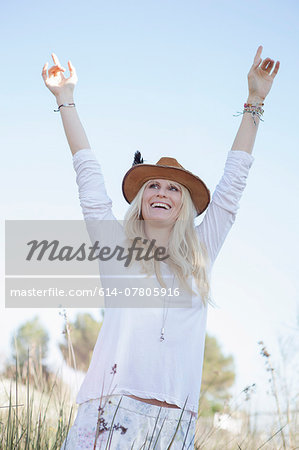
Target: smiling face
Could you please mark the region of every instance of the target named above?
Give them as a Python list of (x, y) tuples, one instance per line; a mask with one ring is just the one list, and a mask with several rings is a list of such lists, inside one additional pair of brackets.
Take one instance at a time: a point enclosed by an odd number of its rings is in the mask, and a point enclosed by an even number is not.
[(174, 223), (177, 219), (180, 211), (182, 199), (182, 191), (180, 185), (177, 183), (172, 181), (161, 179), (157, 179), (148, 181), (143, 193), (142, 202), (142, 216), (144, 220), (156, 220), (164, 222), (169, 225)]

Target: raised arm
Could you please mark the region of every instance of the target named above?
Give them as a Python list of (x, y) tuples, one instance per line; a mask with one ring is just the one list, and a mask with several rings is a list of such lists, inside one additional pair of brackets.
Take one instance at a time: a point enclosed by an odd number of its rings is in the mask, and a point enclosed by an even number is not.
[[(78, 80), (75, 68), (69, 60), (68, 63), (68, 67), (71, 75), (67, 78), (64, 75), (65, 70), (61, 65), (57, 56), (52, 52), (52, 57), (54, 64), (48, 71), (48, 62), (43, 66), (42, 75), (45, 84), (55, 97), (57, 102), (58, 107), (64, 104), (70, 104), (74, 103), (74, 89)], [(90, 149), (90, 145), (87, 138), (85, 131), (82, 125), (77, 112), (76, 107), (70, 106), (63, 106), (59, 108), (65, 132), (73, 156), (78, 151), (84, 149)]]
[[(101, 168), (94, 153), (91, 149), (83, 127), (80, 121), (76, 108), (72, 106), (63, 106), (59, 108), (62, 119), (65, 132), (73, 157), (73, 163), (77, 176), (76, 180), (78, 186), (80, 203), (85, 220), (91, 221), (100, 220), (115, 220), (112, 210), (112, 202), (107, 194)], [(64, 104), (70, 104), (74, 103), (74, 99), (73, 92), (78, 79), (75, 68), (69, 60), (68, 64), (70, 75), (67, 79), (64, 75), (65, 70), (61, 65), (57, 56), (52, 54), (54, 65), (48, 71), (48, 63), (45, 64), (42, 71), (42, 76), (45, 84), (55, 97), (57, 102), (58, 107)]]
[[(272, 86), (273, 81), (279, 70), (280, 62), (278, 61), (274, 64), (274, 60), (270, 58), (262, 60), (261, 55), (263, 47), (259, 46), (256, 53), (253, 64), (248, 74), (248, 87), (249, 93), (246, 103), (255, 106), (262, 105)], [(249, 112), (244, 112), (240, 126), (232, 146), (232, 150), (242, 150), (248, 153), (252, 153), (253, 148), (260, 120), (256, 114), (254, 122), (253, 118)]]
[[(244, 112), (240, 126), (225, 165), (224, 173), (214, 192), (211, 203), (202, 222), (197, 228), (199, 239), (205, 243), (210, 257), (211, 265), (213, 264), (224, 242), (227, 235), (235, 220), (241, 197), (246, 185), (248, 173), (253, 161), (252, 152), (260, 119), (256, 113), (253, 117), (250, 112)], [(280, 63), (277, 61), (274, 67), (274, 60), (267, 57), (263, 62), (261, 58), (262, 49), (261, 45), (257, 51), (253, 64), (248, 74), (248, 84), (249, 92), (246, 104), (251, 104), (254, 108), (262, 105), (271, 88), (274, 79), (279, 69)]]

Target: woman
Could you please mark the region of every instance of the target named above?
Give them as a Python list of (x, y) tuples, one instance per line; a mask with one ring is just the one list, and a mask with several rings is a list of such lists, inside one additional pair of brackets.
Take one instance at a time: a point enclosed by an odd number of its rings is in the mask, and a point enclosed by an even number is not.
[[(251, 155), (265, 100), (279, 69), (279, 63), (269, 58), (261, 60), (262, 46), (259, 46), (248, 76), (249, 93), (243, 112), (242, 121), (227, 160), (223, 176), (214, 193), (210, 204), (209, 192), (202, 180), (183, 168), (175, 159), (163, 157), (155, 164), (144, 164), (139, 155), (123, 179), (123, 193), (130, 205), (124, 229), (115, 219), (111, 211), (111, 201), (107, 195), (100, 167), (91, 149), (74, 104), (73, 93), (77, 80), (75, 68), (68, 62), (70, 77), (66, 79), (58, 58), (53, 54), (54, 65), (48, 71), (48, 62), (44, 66), (42, 74), (45, 83), (56, 98), (66, 135), (73, 157), (82, 209), (92, 235), (92, 220), (111, 221), (111, 230), (103, 236), (120, 235), (133, 245), (135, 237), (152, 258), (138, 262), (145, 274), (140, 283), (153, 281), (153, 286), (167, 288), (165, 292), (157, 291), (164, 307), (151, 308), (155, 301), (154, 294), (142, 308), (119, 307), (106, 309), (104, 322), (96, 345), (88, 372), (78, 395), (79, 411), (62, 449), (104, 448), (112, 435), (111, 448), (115, 449), (144, 448), (154, 447), (165, 450), (172, 443), (172, 449), (193, 448), (202, 370), (210, 272), (219, 251), (234, 221), (240, 200), (253, 159)], [(176, 307), (174, 292), (178, 288), (192, 300), (188, 306)], [(194, 217), (206, 210), (206, 214), (201, 224), (194, 228)], [(154, 253), (158, 248), (164, 250), (165, 259), (156, 257), (164, 252)], [(101, 275), (106, 272), (104, 261), (100, 266)]]

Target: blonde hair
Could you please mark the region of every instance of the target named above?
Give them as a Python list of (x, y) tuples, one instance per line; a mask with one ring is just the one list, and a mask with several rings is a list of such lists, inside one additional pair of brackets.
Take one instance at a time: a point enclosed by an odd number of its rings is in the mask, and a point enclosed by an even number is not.
[[(192, 275), (198, 289), (204, 304), (208, 304), (210, 287), (207, 273), (209, 261), (207, 250), (205, 244), (199, 241), (196, 232), (194, 224), (194, 219), (196, 216), (196, 211), (189, 192), (187, 188), (176, 182), (182, 190), (181, 207), (178, 217), (172, 229), (170, 236), (167, 254), (169, 255), (168, 261), (171, 268), (181, 284), (185, 288), (191, 293), (193, 293), (192, 289), (187, 281)], [(125, 216), (125, 223), (124, 228), (127, 239), (132, 243), (136, 236), (144, 239), (148, 239), (145, 233), (144, 222), (142, 215), (142, 200), (147, 181), (140, 189), (130, 206)], [(160, 262), (153, 258), (148, 261), (142, 261), (143, 269), (148, 275), (155, 273), (160, 284), (165, 287), (162, 275), (161, 275)], [(149, 246), (149, 244), (143, 244), (145, 248)]]

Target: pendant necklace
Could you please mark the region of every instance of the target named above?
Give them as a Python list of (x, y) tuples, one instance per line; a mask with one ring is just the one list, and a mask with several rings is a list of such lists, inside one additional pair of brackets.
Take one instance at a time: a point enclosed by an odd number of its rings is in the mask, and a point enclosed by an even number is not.
[[(168, 305), (166, 312), (165, 309), (165, 305), (167, 296), (165, 294), (164, 298), (163, 313), (162, 325), (160, 335), (160, 342), (163, 342), (165, 339), (164, 335), (165, 333), (165, 323), (167, 318), (169, 306)], [(172, 285), (170, 289), (170, 296), (174, 295), (173, 294), (172, 292), (173, 290), (174, 283), (175, 277), (175, 275), (173, 275)]]

